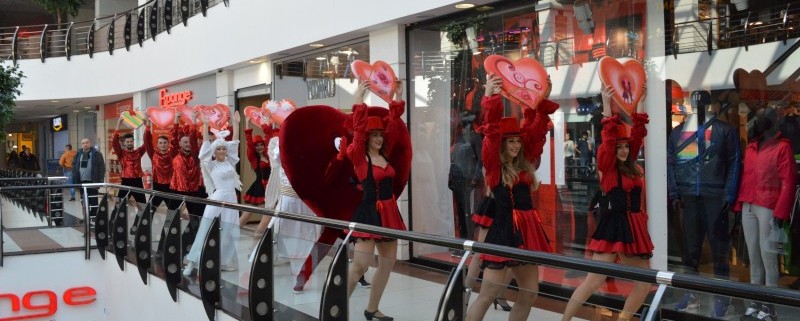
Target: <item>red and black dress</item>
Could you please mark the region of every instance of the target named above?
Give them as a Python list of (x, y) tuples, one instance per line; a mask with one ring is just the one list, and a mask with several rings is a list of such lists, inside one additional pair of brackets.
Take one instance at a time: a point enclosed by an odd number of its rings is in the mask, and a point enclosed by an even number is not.
[(603, 120), (602, 142), (597, 153), (598, 170), (602, 172), (600, 186), (608, 199), (609, 209), (599, 211), (596, 223), (596, 229), (591, 239), (588, 247), (591, 251), (599, 253), (621, 253), (629, 257), (638, 256), (645, 258), (651, 257), (654, 247), (649, 235), (647, 224), (648, 217), (641, 207), (644, 182), (643, 177), (631, 177), (621, 174), (616, 167), (616, 146), (621, 141), (627, 141), (630, 148), (628, 157), (633, 160), (637, 158), (642, 145), (643, 139), (647, 134), (645, 126), (648, 122), (647, 114), (634, 113), (632, 118), (634, 123), (629, 140), (624, 134), (624, 128), (618, 116), (608, 117)]
[(264, 131), (266, 139), (256, 134), (255, 139), (252, 134), (252, 129), (246, 129), (245, 132), (247, 147), (246, 153), (249, 161), (256, 175), (255, 180), (247, 190), (243, 198), (245, 203), (255, 205), (263, 205), (265, 202), (265, 191), (268, 180), (271, 173), (271, 166), (268, 157), (264, 161), (258, 154), (255, 149), (255, 145), (261, 143), (264, 147), (264, 153), (266, 157), (267, 148), (266, 143), (272, 136), (272, 131), (271, 127), (266, 125), (261, 127)]
[[(403, 230), (407, 228), (401, 216), (393, 190), (393, 180), (395, 176), (395, 170), (388, 162), (385, 168), (373, 164), (371, 158), (366, 154), (367, 132), (367, 107), (364, 103), (353, 106), (353, 125), (354, 131), (353, 142), (348, 145), (347, 154), (354, 166), (355, 173), (360, 183), (360, 188), (363, 192), (363, 197), (352, 218), (352, 222), (368, 224), (388, 228)], [(400, 117), (404, 103), (392, 101), (390, 107), (401, 112), (391, 112), (385, 128), (407, 128), (404, 126), (392, 126), (392, 122), (402, 122)], [(356, 239), (371, 239), (379, 242), (393, 240), (377, 235), (360, 232), (353, 232), (352, 236)], [(390, 151), (393, 143), (389, 132), (385, 132), (384, 141), (386, 151)]]
[[(486, 114), (482, 154), (486, 175), (486, 184), (492, 188), (493, 200), (487, 201), (487, 209), (472, 219), (480, 225), (488, 226), (488, 231), (484, 242), (535, 251), (553, 252), (541, 223), (541, 220), (532, 202), (531, 193), (535, 178), (532, 173), (521, 171), (514, 185), (510, 187), (502, 184), (502, 162), (500, 157), (501, 145), (505, 142), (500, 126), (503, 109), (500, 94), (482, 99), (482, 106)], [(549, 116), (558, 106), (554, 103), (546, 99), (536, 110), (526, 110), (525, 115), (527, 122), (516, 134), (507, 136), (521, 136), (524, 155), (533, 165), (539, 163), (548, 130)], [(509, 258), (481, 253), (482, 267), (497, 269), (519, 265), (523, 263)]]

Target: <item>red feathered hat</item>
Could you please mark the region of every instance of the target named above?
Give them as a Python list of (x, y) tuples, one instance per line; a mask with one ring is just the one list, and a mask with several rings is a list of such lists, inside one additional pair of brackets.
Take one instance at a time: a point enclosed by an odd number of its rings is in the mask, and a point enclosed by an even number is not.
[(259, 144), (265, 144), (264, 138), (260, 135), (254, 135), (253, 139), (253, 143), (254, 145)]
[(381, 118), (377, 116), (369, 116), (367, 119), (367, 123), (366, 130), (369, 131), (384, 131), (384, 128), (383, 123)]
[(500, 132), (503, 137), (514, 136), (519, 136), (521, 133), (519, 122), (516, 117), (505, 117), (500, 120), (499, 124), (500, 128)]

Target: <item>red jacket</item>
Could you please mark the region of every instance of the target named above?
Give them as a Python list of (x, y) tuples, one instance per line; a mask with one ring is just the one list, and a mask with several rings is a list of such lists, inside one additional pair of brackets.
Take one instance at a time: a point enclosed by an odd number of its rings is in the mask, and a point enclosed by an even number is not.
[(785, 220), (789, 219), (792, 209), (796, 190), (797, 176), (797, 167), (792, 152), (790, 142), (779, 133), (774, 139), (761, 145), (760, 151), (758, 142), (754, 140), (747, 145), (744, 157), (744, 168), (740, 185), (738, 197), (734, 210), (741, 211), (742, 204), (746, 202), (774, 210), (773, 217)]
[(141, 146), (133, 150), (123, 149), (119, 142), (120, 132), (115, 130), (112, 140), (112, 147), (122, 167), (121, 177), (126, 178), (142, 178), (144, 175), (141, 166), (141, 159), (145, 152), (145, 147)]
[[(199, 190), (201, 186), (201, 177), (200, 162), (198, 158), (199, 150), (199, 146), (197, 136), (197, 130), (190, 126), (186, 126), (183, 131), (174, 129), (171, 133), (171, 149), (179, 151), (172, 160), (172, 167), (174, 171), (170, 183), (170, 187), (173, 191), (180, 192), (194, 192)], [(190, 138), (191, 148), (191, 152), (186, 154), (180, 150), (180, 141), (183, 133), (188, 133)]]
[[(153, 171), (153, 182), (163, 185), (168, 185), (170, 184), (173, 171), (172, 161), (179, 151), (171, 146), (168, 149), (166, 153), (162, 153), (156, 150), (153, 144), (153, 140), (152, 129), (147, 125), (144, 136), (144, 145), (147, 153), (151, 159)], [(175, 125), (172, 131), (180, 131), (180, 125)]]

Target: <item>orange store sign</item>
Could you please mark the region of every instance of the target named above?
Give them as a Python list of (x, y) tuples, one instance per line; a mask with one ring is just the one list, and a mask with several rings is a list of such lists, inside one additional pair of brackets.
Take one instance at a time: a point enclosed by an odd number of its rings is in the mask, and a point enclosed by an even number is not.
[[(12, 293), (0, 293), (0, 321), (25, 320), (44, 318), (53, 316), (58, 310), (59, 304), (63, 304), (67, 306), (80, 306), (89, 305), (95, 302), (97, 293), (95, 289), (87, 286), (75, 287), (65, 290), (60, 301), (57, 292), (49, 290), (42, 290), (32, 291), (19, 295)], [(10, 311), (5, 308), (10, 306)]]
[(159, 106), (163, 107), (178, 106), (184, 105), (193, 98), (193, 92), (188, 90), (176, 93), (167, 93), (167, 88), (159, 90)]

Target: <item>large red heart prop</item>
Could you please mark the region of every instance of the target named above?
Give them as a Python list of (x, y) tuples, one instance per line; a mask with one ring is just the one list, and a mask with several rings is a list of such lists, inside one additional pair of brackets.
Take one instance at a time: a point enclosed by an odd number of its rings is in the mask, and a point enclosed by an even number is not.
[(390, 65), (383, 61), (377, 61), (371, 65), (369, 63), (359, 60), (354, 60), (351, 65), (354, 74), (360, 81), (370, 81), (370, 90), (386, 102), (391, 102), (397, 87), (396, 81), (397, 79), (393, 70)]
[(500, 55), (491, 55), (484, 60), (484, 66), (487, 74), (494, 74), (502, 78), (501, 95), (515, 103), (525, 107), (535, 109), (538, 104), (545, 98), (544, 95), (549, 88), (547, 80), (548, 75), (543, 66), (537, 60), (530, 58), (522, 58), (516, 61), (512, 61)]
[(255, 124), (259, 126), (264, 126), (270, 124), (270, 120), (269, 111), (268, 111), (261, 107), (251, 106), (246, 106), (244, 112), (245, 118), (251, 121)]
[(297, 109), (296, 104), (292, 100), (286, 99), (278, 101), (266, 101), (262, 104), (262, 108), (266, 110), (269, 114), (269, 116), (272, 120), (272, 121), (280, 126), (284, 121), (293, 111)]
[(170, 108), (158, 107), (153, 106), (148, 108), (146, 112), (147, 116), (150, 120), (154, 127), (160, 129), (169, 129), (172, 125), (174, 123), (176, 111), (174, 108)]
[(760, 105), (757, 103), (766, 101), (767, 89), (767, 84), (766, 77), (760, 70), (753, 70), (749, 73), (743, 69), (736, 69), (733, 74), (734, 80), (734, 84), (740, 95), (740, 99), (745, 102), (751, 110), (755, 110)]
[(205, 117), (208, 119), (209, 127), (215, 129), (222, 130), (227, 128), (230, 117), (230, 110), (228, 106), (223, 104), (215, 104), (210, 106), (202, 105), (198, 105), (193, 108), (196, 111), (198, 111), (201, 117)]
[(599, 62), (598, 73), (601, 81), (604, 85), (611, 86), (614, 90), (613, 100), (617, 103), (612, 105), (611, 110), (613, 114), (618, 115), (627, 119), (631, 115), (635, 112), (637, 104), (642, 97), (644, 92), (644, 86), (646, 82), (646, 76), (643, 67), (639, 61), (632, 59), (626, 59), (621, 62), (611, 57), (605, 56)]
[(202, 124), (202, 118), (199, 117), (193, 121), (192, 120), (193, 115), (194, 111), (193, 107), (188, 106), (184, 105), (174, 106), (176, 112), (180, 112), (180, 122), (186, 125), (198, 125)]

